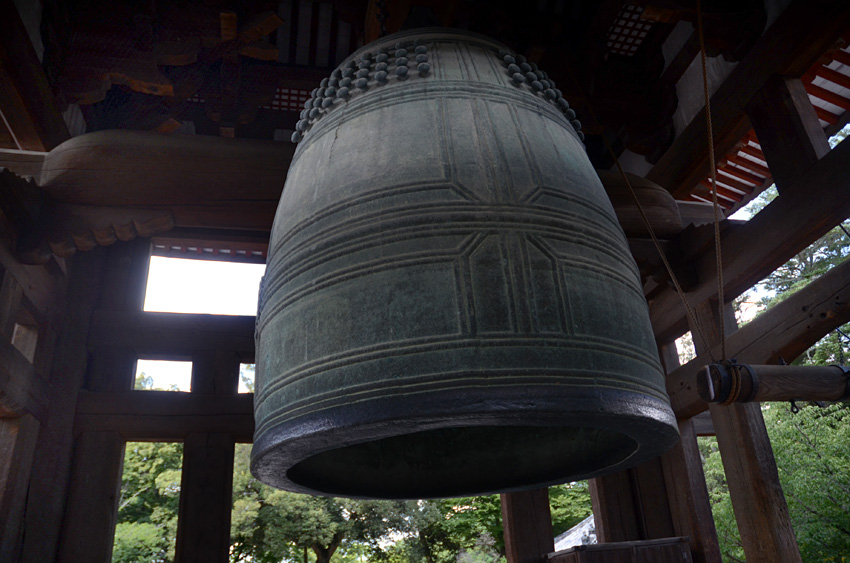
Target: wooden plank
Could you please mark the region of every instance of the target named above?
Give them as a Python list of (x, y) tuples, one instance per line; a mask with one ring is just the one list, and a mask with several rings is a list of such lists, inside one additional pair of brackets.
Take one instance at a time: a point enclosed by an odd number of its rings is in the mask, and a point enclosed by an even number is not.
[[(831, 229), (850, 215), (850, 198), (846, 197), (850, 190), (850, 143), (841, 143), (810, 168), (807, 174), (740, 228), (731, 230), (722, 236), (725, 296), (730, 300), (739, 295)], [(679, 337), (685, 330), (685, 313), (678, 296), (673, 289), (666, 289), (650, 300), (650, 315), (657, 340), (666, 341)], [(700, 281), (687, 295), (691, 303), (697, 303), (716, 294), (716, 265), (712, 248), (692, 258)], [(692, 256), (683, 251), (686, 258)]]
[(554, 538), (552, 530), (548, 488), (542, 488), (515, 493), (504, 493), (500, 495), (506, 559), (508, 563), (540, 563), (546, 555), (554, 551)]
[[(850, 25), (850, 4), (841, 0), (820, 2), (815, 10), (810, 3), (802, 0), (795, 0), (787, 7), (711, 97), (711, 104), (716, 152), (722, 154), (728, 153), (750, 129), (748, 120), (744, 112), (746, 105), (770, 77), (775, 74), (799, 77), (828, 50)], [(687, 195), (699, 181), (709, 175), (705, 112), (704, 108), (693, 119), (646, 177), (666, 188), (678, 199)]]
[[(722, 557), (711, 508), (701, 456), (696, 438), (698, 434), (694, 419), (677, 421), (681, 440), (660, 458), (674, 531), (673, 535), (687, 537), (692, 558), (695, 563), (721, 563)], [(680, 364), (675, 342), (659, 346), (659, 353), (664, 369), (668, 373)]]
[[(742, 405), (719, 406), (711, 404), (710, 409), (732, 503), (746, 558), (750, 561), (768, 561), (782, 563), (802, 563), (782, 490), (770, 442), (758, 402)], [(709, 348), (720, 344), (718, 320), (724, 322), (727, 335), (732, 333), (737, 329), (734, 313), (729, 305), (723, 308), (722, 317), (718, 314), (716, 305), (706, 301), (695, 307), (698, 322), (702, 324), (702, 333), (706, 340), (695, 336), (694, 343), (698, 353), (705, 354)]]
[(197, 350), (225, 349), (235, 351), (243, 362), (252, 364), (254, 355), (254, 339), (255, 317), (143, 312), (109, 311), (96, 311), (93, 316), (88, 345), (93, 349), (100, 346), (115, 346), (133, 348), (139, 355), (154, 354), (163, 356), (172, 355), (182, 357), (190, 356)]
[(26, 485), (30, 477), (36, 442), (40, 425), (34, 417), (27, 416), (13, 419), (0, 419), (0, 561), (18, 561), (22, 546), (24, 517), (28, 490)]
[(224, 396), (237, 394), (238, 389), (241, 358), (235, 351), (226, 349), (217, 349), (215, 350), (203, 350), (195, 352), (192, 357), (192, 372), (191, 387), (192, 393)]
[(629, 474), (625, 470), (609, 475), (588, 480), (596, 529), (597, 538), (600, 543), (644, 539), (639, 518), (639, 513), (635, 505)]
[[(729, 336), (727, 340), (727, 353), (744, 363), (765, 364), (777, 364), (780, 358), (790, 362), (829, 332), (850, 320), (850, 261), (846, 261), (828, 272), (801, 290), (775, 305)], [(667, 387), (674, 411), (679, 419), (695, 416), (709, 407), (699, 396), (696, 386), (697, 371), (709, 363), (709, 354), (700, 354), (693, 360), (671, 372), (667, 379)], [(719, 346), (713, 348), (714, 357), (719, 357)]]
[(253, 394), (248, 393), (224, 396), (165, 391), (133, 391), (96, 393), (83, 391), (79, 393), (74, 427), (76, 432), (86, 432), (100, 429), (118, 432), (128, 441), (183, 441), (189, 433), (230, 433), (239, 442), (248, 443), (252, 441), (254, 428), (253, 411)]
[(0, 0), (0, 114), (12, 133), (18, 150), (48, 151), (71, 137), (37, 56), (13, 0)]
[(97, 289), (103, 254), (94, 251), (75, 257), (68, 291), (67, 310), (61, 321), (62, 330), (59, 335), (49, 377), (47, 416), (43, 422), (39, 433), (28, 492), (24, 542), (22, 559), (26, 561), (55, 561), (71, 468), (73, 445), (73, 424), (77, 393), (83, 383), (87, 363), (86, 336)]
[(175, 560), (180, 562), (227, 563), (229, 559), (234, 449), (234, 438), (228, 434), (191, 433), (184, 441), (182, 473)]
[(781, 193), (831, 150), (826, 137), (802, 81), (774, 76), (766, 82), (764, 86), (753, 98), (747, 108), (747, 113), (760, 141), (760, 145), (778, 188)]
[(65, 517), (61, 530), (58, 561), (83, 561), (95, 563), (111, 563), (112, 551), (120, 492), (125, 443), (119, 433), (107, 431), (85, 432), (76, 439), (73, 465)]
[(0, 340), (0, 418), (22, 416), (29, 414), (40, 420), (45, 416), (45, 406), (47, 401), (46, 380), (42, 374), (38, 372), (24, 355), (10, 343)]

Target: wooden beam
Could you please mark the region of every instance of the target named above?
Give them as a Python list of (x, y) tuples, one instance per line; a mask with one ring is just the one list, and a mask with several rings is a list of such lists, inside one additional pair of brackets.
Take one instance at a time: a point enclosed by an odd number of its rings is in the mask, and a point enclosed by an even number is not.
[[(693, 563), (720, 563), (722, 559), (703, 467), (702, 458), (696, 438), (698, 433), (696, 426), (692, 420), (678, 420), (680, 441), (660, 458), (666, 485), (666, 497), (668, 501), (675, 535), (688, 538)], [(659, 345), (659, 355), (666, 374), (679, 366), (679, 357), (675, 343)]]
[(747, 108), (748, 115), (760, 142), (761, 149), (772, 173), (780, 194), (830, 151), (826, 136), (802, 81), (796, 78), (786, 78), (775, 76), (766, 82), (762, 89), (754, 96)]
[(45, 414), (46, 396), (46, 381), (43, 375), (36, 370), (28, 359), (16, 348), (10, 343), (0, 340), (0, 387), (0, 418), (15, 417), (31, 414), (37, 419), (41, 420)]
[(70, 278), (66, 312), (60, 324), (61, 328), (49, 376), (47, 415), (42, 423), (38, 437), (27, 497), (26, 519), (22, 561), (55, 561), (71, 471), (73, 448), (73, 425), (77, 394), (84, 381), (87, 363), (86, 336), (93, 306), (98, 289), (103, 257), (102, 253), (96, 251), (75, 257)]
[(95, 563), (111, 563), (112, 553), (122, 475), (125, 441), (118, 433), (109, 431), (94, 431), (81, 434), (76, 440), (70, 488), (64, 521), (61, 530), (58, 561), (85, 561)]
[(677, 535), (669, 505), (661, 458), (656, 458), (620, 472), (591, 479), (591, 495), (598, 539), (602, 543), (655, 539)]
[(708, 402), (722, 404), (728, 401), (737, 403), (782, 401), (840, 401), (850, 396), (850, 372), (838, 365), (822, 366), (769, 365), (753, 364), (744, 364), (730, 365), (715, 362), (700, 372), (697, 383), (701, 398)]
[[(777, 364), (780, 358), (790, 362), (832, 330), (850, 321), (850, 261), (846, 261), (757, 317), (728, 337), (727, 342), (727, 353), (741, 362), (763, 364)], [(696, 381), (697, 371), (711, 362), (709, 354), (700, 354), (693, 360), (671, 372), (667, 379), (667, 387), (673, 408), (678, 418), (689, 418), (706, 410), (709, 406), (699, 397)], [(714, 357), (719, 357), (719, 347), (715, 346), (712, 350)]]
[[(727, 406), (711, 405), (710, 409), (733, 507), (746, 558), (750, 561), (768, 561), (780, 563), (802, 563), (780, 483), (777, 469), (770, 442), (758, 402)], [(718, 314), (716, 305), (707, 300), (695, 307), (697, 322), (701, 323), (704, 340), (695, 336), (694, 343), (698, 353), (706, 354), (710, 347), (720, 345), (719, 322), (724, 322), (727, 335), (732, 333), (737, 329), (734, 313), (729, 304)]]
[[(781, 195), (740, 228), (731, 230), (722, 236), (725, 296), (730, 300), (739, 295), (831, 229), (850, 215), (850, 198), (846, 197), (850, 190), (850, 143), (841, 143), (811, 167), (805, 177), (798, 180)], [(672, 289), (666, 289), (650, 300), (650, 315), (657, 339), (664, 341), (674, 339), (685, 331), (685, 313), (678, 295)], [(692, 257), (700, 281), (687, 295), (691, 303), (697, 303), (716, 294), (716, 265), (712, 248), (697, 256), (684, 252), (685, 258)]]
[(109, 311), (96, 311), (93, 316), (89, 345), (92, 349), (99, 346), (117, 346), (131, 348), (141, 355), (150, 354), (183, 357), (191, 356), (196, 350), (208, 350), (223, 349), (235, 351), (243, 362), (252, 364), (254, 353), (254, 339), (255, 317), (143, 312)]
[(541, 563), (548, 554), (554, 552), (554, 538), (552, 530), (548, 488), (542, 488), (514, 493), (504, 493), (500, 495), (503, 528), (507, 563)]
[(74, 424), (75, 433), (98, 430), (119, 432), (126, 441), (182, 441), (191, 433), (221, 433), (232, 434), (237, 442), (251, 443), (253, 436), (254, 425), (253, 414), (253, 394), (248, 393), (228, 396), (219, 396), (167, 391), (126, 391), (104, 393), (80, 392), (77, 404), (77, 414)]
[(40, 425), (32, 415), (23, 417), (0, 419), (0, 561), (19, 561), (24, 528), (24, 520), (29, 477), (31, 473), (36, 441)]
[(232, 491), (234, 452), (234, 438), (228, 434), (191, 433), (184, 439), (183, 460), (176, 546), (175, 561), (184, 562), (225, 563), (229, 561), (231, 511), (233, 502)]
[(0, 115), (12, 134), (17, 150), (48, 151), (69, 138), (70, 134), (55, 100), (40, 62), (27, 33), (13, 0), (0, 0)]
[[(802, 76), (821, 55), (834, 45), (850, 25), (850, 4), (841, 0), (819, 2), (815, 10), (810, 2), (795, 0), (781, 14), (711, 97), (714, 136), (717, 154), (726, 154), (751, 129), (745, 111), (746, 105), (772, 75), (777, 74), (794, 77)], [(704, 107), (692, 120), (646, 177), (663, 186), (679, 199), (687, 195), (699, 181), (709, 175), (705, 111)]]

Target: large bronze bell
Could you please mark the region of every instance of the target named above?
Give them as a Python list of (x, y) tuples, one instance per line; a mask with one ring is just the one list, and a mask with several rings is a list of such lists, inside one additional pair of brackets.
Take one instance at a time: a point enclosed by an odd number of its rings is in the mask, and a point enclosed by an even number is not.
[(386, 37), (357, 51), (314, 92), (292, 139), (299, 142), (277, 212), (260, 302), (252, 472), (263, 482), (289, 490), (336, 496), (391, 498), (447, 497), (517, 490), (582, 479), (628, 467), (664, 452), (678, 439), (637, 270), (607, 196), (585, 153), (574, 114), (546, 74), (488, 38), (453, 30), (417, 30)]

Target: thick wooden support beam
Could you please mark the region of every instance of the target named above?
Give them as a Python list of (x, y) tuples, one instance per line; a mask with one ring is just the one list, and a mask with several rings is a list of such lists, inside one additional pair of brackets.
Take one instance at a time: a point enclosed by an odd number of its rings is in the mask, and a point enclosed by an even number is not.
[(675, 535), (689, 538), (692, 557), (695, 563), (720, 563), (722, 559), (711, 509), (701, 457), (698, 446), (696, 430), (692, 420), (679, 420), (680, 442), (672, 449), (661, 457), (661, 461), (673, 520)]
[[(782, 490), (769, 438), (758, 402), (742, 405), (720, 406), (711, 404), (710, 409), (733, 507), (747, 560), (783, 563), (800, 563), (801, 559)], [(719, 344), (718, 317), (725, 323), (727, 334), (736, 331), (736, 322), (731, 306), (725, 306), (720, 318), (715, 305), (707, 301), (695, 308), (698, 322), (702, 323), (702, 333), (707, 341), (695, 337), (695, 346), (699, 353), (706, 353), (708, 346)]]
[(107, 563), (111, 562), (123, 464), (125, 441), (119, 433), (107, 431), (84, 432), (76, 441), (70, 487), (65, 517), (62, 527), (58, 561), (79, 561)]
[(127, 441), (182, 441), (191, 433), (231, 433), (237, 442), (251, 443), (254, 429), (253, 408), (253, 394), (244, 394), (221, 396), (165, 391), (133, 391), (98, 393), (84, 391), (79, 393), (76, 418), (74, 422), (75, 431), (80, 433), (99, 430), (119, 432)]
[[(792, 184), (786, 191), (740, 228), (730, 230), (722, 236), (725, 295), (730, 300), (743, 292), (823, 235), (850, 215), (850, 143), (841, 143), (815, 164), (805, 176)], [(673, 289), (668, 289), (650, 300), (650, 315), (657, 340), (664, 341), (674, 339), (685, 331), (685, 314), (680, 299)], [(710, 298), (716, 294), (716, 265), (713, 249), (706, 249), (693, 259), (700, 282), (686, 295), (692, 305)]]
[(43, 376), (35, 369), (30, 361), (15, 347), (10, 343), (0, 340), (0, 387), (0, 418), (22, 416), (30, 413), (38, 419), (43, 419), (46, 401), (46, 382)]
[[(675, 536), (688, 537), (692, 559), (699, 563), (720, 563), (721, 557), (693, 423), (686, 420), (679, 423), (681, 438), (680, 443), (660, 457), (625, 471), (589, 480), (598, 539), (604, 543), (655, 539)], [(660, 346), (662, 361), (667, 370), (679, 365), (675, 345)]]
[[(728, 337), (727, 342), (727, 354), (741, 362), (759, 364), (777, 364), (780, 358), (790, 362), (802, 353), (830, 331), (850, 321), (850, 260), (836, 267), (803, 289), (777, 304)], [(674, 411), (679, 418), (692, 417), (708, 409), (708, 404), (699, 397), (696, 381), (699, 370), (711, 362), (709, 354), (702, 353), (693, 360), (671, 372), (667, 378), (667, 387)], [(714, 346), (713, 351), (715, 357), (719, 357), (719, 346)]]
[(235, 351), (244, 362), (250, 363), (254, 355), (254, 338), (255, 316), (218, 316), (214, 315), (113, 311), (97, 311), (93, 316), (93, 324), (89, 340), (89, 347), (114, 346), (133, 348), (139, 355), (156, 354), (162, 356), (191, 357), (196, 350), (207, 350), (226, 349)]
[(500, 494), (507, 563), (542, 563), (547, 555), (554, 551), (554, 538), (552, 530), (551, 515), (547, 487), (528, 491)]
[(772, 76), (753, 98), (746, 109), (777, 187), (781, 193), (830, 151), (826, 136), (801, 79)]
[(179, 563), (227, 563), (229, 559), (230, 535), (230, 521), (232, 502), (232, 488), (234, 453), (234, 438), (228, 434), (192, 433), (185, 438), (183, 449), (183, 462), (175, 560)]
[(11, 133), (16, 146), (7, 148), (37, 151), (48, 151), (69, 138), (70, 134), (57, 105), (40, 62), (27, 33), (13, 0), (0, 0), (0, 115)]
[(25, 508), (28, 490), (26, 486), (31, 470), (40, 423), (32, 416), (0, 419), (0, 561), (18, 561), (21, 549)]
[[(666, 497), (669, 504), (674, 531), (674, 535), (688, 538), (692, 558), (695, 563), (720, 563), (722, 559), (703, 468), (702, 459), (698, 446), (696, 428), (692, 420), (678, 420), (680, 441), (660, 458), (666, 485)], [(674, 342), (659, 346), (660, 359), (667, 373), (679, 366), (678, 352)]]
[[(802, 0), (796, 0), (787, 7), (711, 97), (711, 109), (717, 154), (726, 154), (751, 127), (744, 110), (752, 98), (774, 74), (796, 77), (802, 76), (817, 59), (843, 35), (850, 24), (850, 4), (842, 0), (823, 1), (816, 4)], [(684, 198), (700, 180), (709, 175), (705, 112), (704, 108), (693, 119), (651, 171), (647, 178), (665, 187), (677, 198)]]
[(54, 561), (57, 557), (57, 550), (71, 471), (74, 442), (73, 425), (77, 394), (84, 381), (87, 363), (86, 336), (98, 288), (104, 254), (93, 252), (78, 256), (72, 261), (66, 313), (61, 323), (61, 330), (49, 375), (47, 414), (40, 428), (28, 493), (24, 542), (22, 560), (27, 561)]

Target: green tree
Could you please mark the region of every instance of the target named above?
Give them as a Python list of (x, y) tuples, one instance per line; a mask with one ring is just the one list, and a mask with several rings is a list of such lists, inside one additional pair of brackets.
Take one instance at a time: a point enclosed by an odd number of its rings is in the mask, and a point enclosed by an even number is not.
[(123, 475), (113, 553), (113, 563), (144, 563), (173, 561), (179, 501), (182, 461), (182, 444), (168, 443), (130, 443), (126, 445)]
[(234, 481), (234, 504), (232, 516), (232, 561), (278, 562), (282, 560), (293, 561), (313, 560), (319, 563), (328, 563), (336, 554), (338, 558), (354, 553), (382, 557), (383, 545), (413, 532), (413, 514), (418, 509), (415, 501), (373, 501), (309, 496), (277, 490), (258, 482), (248, 471), (250, 445), (237, 445)]

